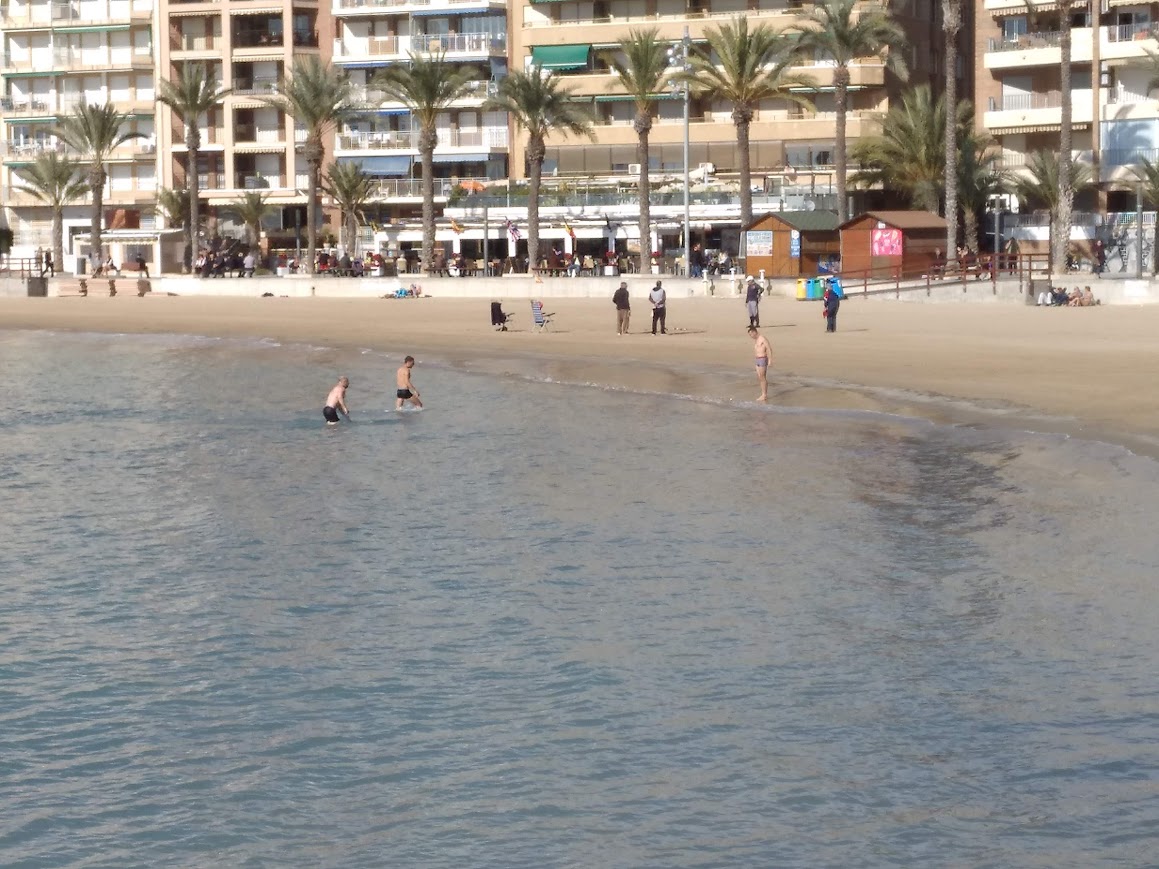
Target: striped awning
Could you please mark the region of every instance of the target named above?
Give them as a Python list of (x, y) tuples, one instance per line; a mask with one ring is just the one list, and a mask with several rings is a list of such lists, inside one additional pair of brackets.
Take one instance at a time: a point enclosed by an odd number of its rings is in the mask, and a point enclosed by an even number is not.
[(54, 28), (54, 32), (60, 34), (79, 34), (105, 32), (123, 32), (131, 30), (131, 25), (127, 24), (108, 24), (104, 25), (79, 25), (58, 27)]
[[(1039, 125), (1030, 125), (1015, 127), (1011, 127), (991, 128), (991, 134), (997, 136), (1052, 132), (1061, 132), (1061, 124), (1041, 124)], [(1071, 128), (1075, 131), (1081, 131), (1090, 129), (1090, 123), (1074, 123)]]
[(204, 10), (187, 10), (181, 9), (170, 4), (170, 8), (166, 15), (167, 18), (202, 17), (208, 17), (215, 16), (220, 14), (220, 10), (214, 10), (210, 11)]

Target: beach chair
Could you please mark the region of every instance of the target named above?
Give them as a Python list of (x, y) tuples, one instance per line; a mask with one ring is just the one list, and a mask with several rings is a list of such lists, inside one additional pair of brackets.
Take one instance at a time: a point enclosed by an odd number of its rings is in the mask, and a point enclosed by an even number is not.
[(544, 313), (542, 301), (536, 300), (532, 300), (531, 305), (533, 324), (533, 331), (547, 331), (551, 323), (554, 313)]

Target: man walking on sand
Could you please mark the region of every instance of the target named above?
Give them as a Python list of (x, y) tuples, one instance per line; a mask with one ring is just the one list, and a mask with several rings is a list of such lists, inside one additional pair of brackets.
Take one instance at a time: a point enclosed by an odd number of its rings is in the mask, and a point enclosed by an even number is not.
[(666, 334), (666, 293), (662, 286), (662, 282), (658, 280), (648, 296), (653, 308), (652, 329), (653, 336), (657, 333), (657, 325), (659, 325), (661, 334)]
[(747, 282), (746, 289), (746, 306), (750, 322), (749, 325), (759, 328), (760, 324), (759, 319), (759, 304), (762, 288), (751, 274), (746, 277)]
[(613, 300), (617, 313), (617, 334), (622, 335), (627, 334), (629, 330), (630, 308), (630, 301), (628, 288), (626, 282), (622, 281), (613, 296)]
[(406, 356), (402, 367), (398, 369), (396, 377), (397, 391), (396, 410), (401, 410), (405, 402), (409, 401), (415, 406), (419, 408), (423, 407), (418, 390), (414, 385), (411, 379), (411, 370), (415, 364), (415, 359), (411, 356)]
[(768, 389), (767, 378), (767, 373), (772, 354), (770, 345), (767, 339), (760, 333), (755, 325), (750, 325), (747, 330), (749, 335), (754, 341), (755, 368), (761, 392), (756, 401), (766, 402)]
[(349, 422), (350, 414), (345, 402), (345, 394), (350, 382), (344, 375), (331, 390), (328, 395), (323, 411), (323, 415), (328, 426), (337, 425), (339, 421), (338, 412), (342, 413)]

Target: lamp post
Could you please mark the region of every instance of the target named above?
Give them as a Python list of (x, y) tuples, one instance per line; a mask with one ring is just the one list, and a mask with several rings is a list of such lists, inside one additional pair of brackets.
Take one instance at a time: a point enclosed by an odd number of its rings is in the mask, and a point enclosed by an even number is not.
[(689, 28), (685, 26), (681, 41), (668, 50), (670, 64), (678, 66), (684, 75), (678, 85), (683, 101), (683, 223), (684, 253), (683, 257), (686, 277), (691, 277), (690, 205), (690, 86), (688, 76), (690, 69), (689, 59), (691, 44)]

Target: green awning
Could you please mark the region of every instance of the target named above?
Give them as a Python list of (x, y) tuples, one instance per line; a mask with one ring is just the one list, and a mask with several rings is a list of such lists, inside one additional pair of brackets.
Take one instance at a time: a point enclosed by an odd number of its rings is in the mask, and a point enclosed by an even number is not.
[(49, 69), (45, 70), (18, 71), (12, 72), (5, 72), (1, 74), (8, 78), (24, 78), (39, 77), (59, 75), (59, 72), (50, 67)]
[(532, 58), (533, 64), (543, 69), (554, 70), (566, 70), (579, 69), (588, 66), (591, 49), (590, 43), (580, 45), (540, 46), (532, 47)]
[(27, 118), (8, 116), (3, 119), (5, 122), (18, 125), (42, 123), (52, 123), (58, 120), (57, 116), (47, 116), (27, 117)]
[(103, 32), (122, 32), (131, 30), (131, 26), (127, 24), (106, 24), (102, 25), (82, 25), (57, 27), (53, 28), (54, 33), (73, 34), (77, 34)]

